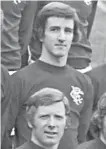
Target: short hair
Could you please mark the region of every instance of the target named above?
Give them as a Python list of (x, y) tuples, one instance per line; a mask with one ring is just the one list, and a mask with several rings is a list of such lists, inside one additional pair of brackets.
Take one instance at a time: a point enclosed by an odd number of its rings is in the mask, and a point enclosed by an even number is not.
[(75, 9), (68, 5), (61, 2), (51, 2), (49, 3), (42, 8), (39, 12), (36, 18), (35, 33), (39, 41), (41, 37), (44, 36), (45, 29), (45, 25), (48, 18), (53, 16), (65, 18), (69, 19), (73, 19), (74, 21), (74, 32), (73, 41), (76, 42), (80, 40), (81, 34), (79, 27), (80, 26), (81, 26), (78, 16)]
[(93, 136), (95, 137), (99, 137), (100, 133), (103, 128), (103, 120), (106, 115), (106, 91), (101, 97), (99, 101), (98, 100), (97, 108), (93, 115), (91, 119), (91, 130), (90, 130)]
[(64, 95), (65, 94), (60, 91), (60, 90), (52, 88), (44, 88), (36, 92), (32, 95), (30, 97), (27, 103), (26, 104), (26, 108), (27, 106), (26, 110), (28, 119), (30, 120), (33, 125), (33, 119), (37, 109), (38, 109), (39, 106), (46, 106), (54, 104), (54, 103), (63, 102), (65, 108), (65, 112), (67, 116), (70, 114), (70, 106), (68, 98)]

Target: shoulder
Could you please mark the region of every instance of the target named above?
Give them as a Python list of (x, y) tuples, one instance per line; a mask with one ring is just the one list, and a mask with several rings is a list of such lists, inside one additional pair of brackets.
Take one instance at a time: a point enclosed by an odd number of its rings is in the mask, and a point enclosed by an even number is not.
[(73, 78), (76, 78), (80, 84), (85, 86), (87, 85), (90, 86), (88, 85), (92, 86), (92, 83), (90, 77), (86, 74), (80, 72), (70, 66), (68, 66), (68, 68), (70, 72), (69, 72)]
[(69, 67), (70, 71), (71, 72), (67, 72), (70, 73), (71, 77), (73, 77), (73, 79), (77, 81), (77, 83), (85, 93), (86, 95), (90, 93), (92, 95), (94, 90), (93, 87), (92, 81), (91, 81), (90, 77), (85, 74), (82, 73), (78, 71), (71, 67), (70, 69)]
[[(17, 78), (22, 78), (20, 79), (27, 77), (27, 76), (30, 77), (30, 74), (34, 74), (32, 73), (37, 72), (37, 68), (38, 70), (36, 63), (37, 62), (33, 63), (19, 70), (11, 76)], [(36, 69), (36, 70), (35, 71), (35, 69)]]
[(106, 64), (102, 64), (104, 65), (101, 65), (97, 67), (96, 67), (90, 71), (86, 73), (86, 74), (92, 78), (96, 78), (97, 76), (97, 78), (102, 77), (100, 76), (105, 74), (106, 76)]
[(4, 91), (8, 86), (10, 86), (11, 83), (10, 78), (11, 78), (9, 74), (7, 69), (2, 65), (1, 66), (1, 85), (4, 89), (5, 87)]
[(8, 71), (2, 64), (1, 67), (1, 73), (2, 77), (6, 77), (4, 76), (8, 77), (9, 75)]
[(84, 83), (82, 84), (86, 84), (91, 85), (92, 83), (91, 84), (91, 79), (87, 74), (83, 73), (80, 72), (76, 70), (76, 77)]
[[(92, 141), (85, 142), (81, 144), (77, 147), (77, 149), (96, 149), (95, 146), (95, 144), (96, 140), (90, 140)], [(94, 148), (92, 148), (92, 147), (93, 147)]]
[(106, 64), (102, 64), (104, 65), (101, 65), (97, 67), (86, 73), (86, 75), (88, 75), (91, 79), (94, 86), (97, 86), (101, 84), (101, 82), (106, 82)]
[(30, 149), (29, 142), (27, 142), (22, 145), (16, 148), (17, 149)]

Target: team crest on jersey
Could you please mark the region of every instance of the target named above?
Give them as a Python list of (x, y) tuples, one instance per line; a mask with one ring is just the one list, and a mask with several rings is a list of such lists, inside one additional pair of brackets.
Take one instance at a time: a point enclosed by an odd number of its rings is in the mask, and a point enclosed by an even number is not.
[(92, 4), (92, 0), (85, 0), (83, 1), (87, 4), (85, 5), (91, 5)]
[(82, 95), (84, 95), (84, 92), (78, 87), (71, 86), (72, 90), (70, 93), (71, 98), (72, 96), (73, 102), (75, 102), (76, 105), (80, 105), (81, 104), (83, 100)]

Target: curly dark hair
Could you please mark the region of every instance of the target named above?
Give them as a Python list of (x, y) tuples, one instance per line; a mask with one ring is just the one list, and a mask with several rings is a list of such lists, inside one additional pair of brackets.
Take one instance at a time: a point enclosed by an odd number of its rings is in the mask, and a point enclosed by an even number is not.
[(106, 114), (106, 91), (101, 97), (99, 101), (98, 100), (97, 108), (93, 115), (91, 119), (91, 121), (90, 128), (91, 126), (90, 130), (94, 138), (95, 137), (99, 137), (100, 133), (103, 128), (103, 120)]

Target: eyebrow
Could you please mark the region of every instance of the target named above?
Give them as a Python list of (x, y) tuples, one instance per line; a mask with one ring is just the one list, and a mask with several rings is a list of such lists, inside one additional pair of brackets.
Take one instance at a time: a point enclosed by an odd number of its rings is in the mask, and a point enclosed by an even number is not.
[[(50, 29), (55, 28), (60, 29), (58, 28), (62, 28), (59, 26), (50, 26)], [(73, 31), (75, 29), (70, 27), (65, 27), (65, 29), (68, 29)]]
[(50, 29), (55, 28), (60, 28), (60, 26), (50, 26)]

